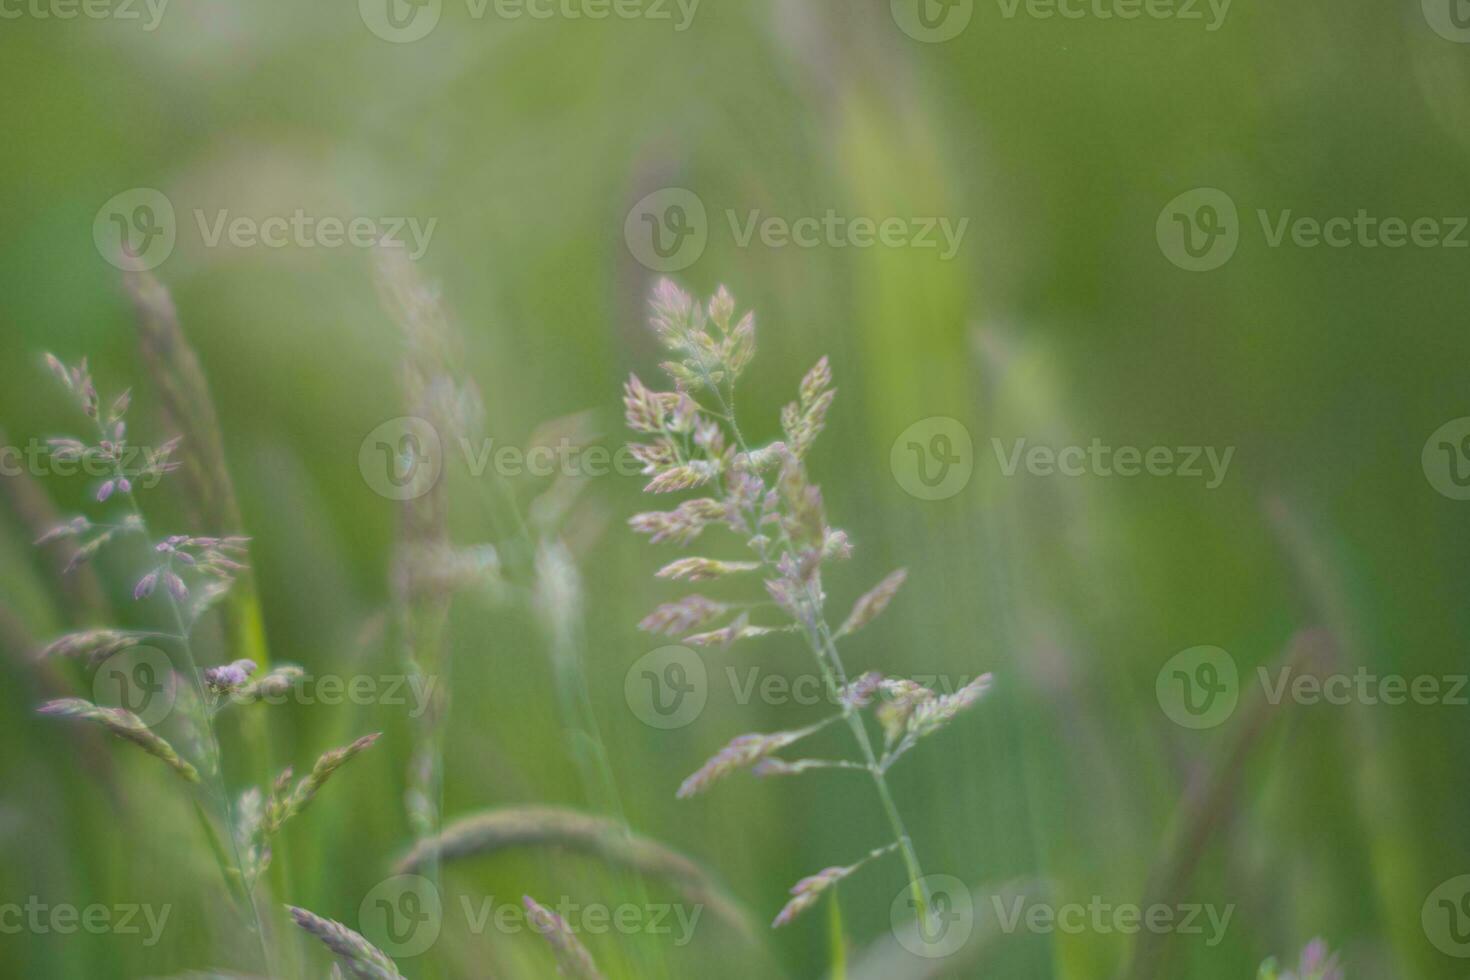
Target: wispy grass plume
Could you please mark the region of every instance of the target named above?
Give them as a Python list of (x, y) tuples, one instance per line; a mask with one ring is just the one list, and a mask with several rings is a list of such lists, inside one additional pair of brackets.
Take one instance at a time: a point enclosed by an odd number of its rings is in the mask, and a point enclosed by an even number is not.
[[(823, 494), (807, 477), (805, 460), (825, 426), (835, 395), (831, 366), (824, 356), (803, 378), (796, 397), (780, 414), (784, 439), (753, 447), (743, 435), (735, 410), (737, 381), (755, 354), (754, 314), (738, 315), (733, 297), (722, 286), (706, 305), (664, 279), (653, 292), (651, 327), (672, 358), (661, 365), (675, 390), (654, 391), (633, 375), (623, 389), (627, 425), (646, 440), (629, 446), (649, 480), (645, 491), (657, 495), (696, 489), (703, 495), (669, 510), (640, 513), (629, 521), (634, 530), (660, 541), (685, 545), (716, 526), (729, 530), (753, 557), (735, 559), (698, 555), (676, 558), (658, 571), (657, 577), (685, 582), (760, 577), (767, 601), (741, 604), (739, 612), (698, 595), (662, 607), (642, 622), (645, 629), (676, 636), (695, 626), (707, 627), (732, 614), (724, 628), (682, 636), (684, 642), (708, 646), (791, 629), (802, 634), (841, 713), (803, 729), (738, 736), (681, 785), (678, 796), (691, 796), (732, 771), (759, 765), (763, 774), (790, 774), (817, 767), (858, 768), (869, 772), (894, 838), (892, 846), (874, 849), (869, 858), (895, 851), (903, 857), (917, 914), (927, 918), (929, 905), (917, 854), (885, 779), (886, 771), (921, 738), (940, 729), (989, 689), (989, 674), (951, 695), (940, 695), (911, 680), (871, 673), (851, 679), (837, 644), (876, 618), (891, 603), (907, 576), (903, 569), (891, 574), (858, 599), (838, 631), (828, 625), (823, 569), (850, 556), (852, 547), (846, 533), (828, 524)], [(780, 761), (774, 754), (836, 721), (845, 722), (853, 736), (860, 759)], [(814, 903), (837, 869), (804, 880), (778, 925)], [(875, 747), (862, 713), (871, 705), (885, 734), (882, 753)], [(840, 869), (849, 874), (867, 861)], [(774, 622), (752, 622), (757, 614)]]
[(622, 822), (555, 806), (519, 806), (481, 812), (450, 822), (438, 837), (420, 841), (397, 863), (396, 873), (416, 873), (437, 862), (446, 863), (528, 847), (543, 847), (586, 854), (645, 878), (666, 881), (692, 903), (704, 906), (742, 935), (751, 936), (750, 917), (701, 865), (659, 841), (629, 832)]
[(523, 903), (531, 926), (544, 937), (552, 949), (558, 965), (559, 973), (570, 980), (604, 980), (594, 960), (567, 923), (557, 914), (541, 905), (529, 896), (523, 896)]
[[(183, 329), (174, 302), (166, 287), (148, 272), (128, 272), (124, 282), (136, 308), (139, 345), (161, 407), (165, 427), (182, 437), (186, 462), (179, 472), (188, 489), (186, 499), (196, 511), (195, 527), (225, 534), (239, 534), (244, 527), (226, 458), (222, 433), (207, 377)], [(222, 608), (230, 659), (250, 659), (265, 667), (270, 661), (259, 602), (251, 570), (242, 567)]]
[(80, 719), (100, 725), (111, 734), (136, 745), (152, 756), (162, 761), (190, 783), (200, 783), (200, 777), (195, 767), (183, 759), (170, 743), (153, 732), (133, 713), (125, 709), (103, 707), (79, 698), (63, 698), (44, 703), (37, 710), (42, 714), (59, 717)]
[(288, 913), (300, 928), (320, 941), (333, 953), (341, 967), (358, 980), (401, 980), (402, 976), (393, 961), (359, 934), (338, 922), (314, 914), (302, 908), (287, 906)]
[[(186, 735), (176, 746), (135, 712), (75, 698), (54, 699), (41, 706), (41, 713), (93, 723), (161, 760), (191, 785), (190, 794), (208, 843), (261, 956), (259, 965), (270, 973), (278, 970), (255, 899), (256, 877), (269, 863), (265, 842), (284, 820), (301, 812), (338, 768), (373, 742), (374, 735), (321, 757), (311, 773), (287, 794), (284, 773), (270, 799), (270, 809), (255, 805), (264, 797), (247, 792), (238, 811), (226, 783), (216, 718), (230, 704), (251, 702), (263, 693), (285, 693), (302, 675), (302, 670), (285, 664), (264, 672), (254, 659), (240, 658), (206, 669), (199, 663), (198, 625), (233, 593), (246, 571), (247, 539), (238, 535), (165, 534), (153, 532), (140, 501), (143, 492), (180, 467), (173, 457), (178, 441), (139, 455), (129, 445), (129, 392), (104, 400), (85, 361), (70, 366), (47, 354), (48, 367), (95, 430), (85, 438), (50, 439), (53, 454), (72, 459), (87, 458), (105, 474), (91, 491), (100, 515), (65, 518), (41, 536), (44, 541), (65, 541), (74, 549), (68, 567), (80, 567), (104, 549), (139, 544), (146, 559), (132, 573), (131, 591), (134, 601), (165, 618), (158, 627), (144, 631), (99, 627), (65, 635), (42, 649), (42, 659), (73, 658), (93, 669), (146, 643), (170, 649), (161, 676), (151, 679), (148, 697), (171, 696), (156, 726), (172, 715)], [(174, 364), (178, 348), (165, 345), (160, 354)], [(253, 823), (254, 833), (239, 832)]]

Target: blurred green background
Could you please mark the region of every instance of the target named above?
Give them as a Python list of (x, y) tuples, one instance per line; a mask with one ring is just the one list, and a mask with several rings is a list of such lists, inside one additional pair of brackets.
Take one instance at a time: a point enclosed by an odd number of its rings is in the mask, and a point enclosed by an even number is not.
[[(91, 235), (99, 207), (130, 187), (157, 188), (177, 210), (177, 245), (155, 273), (169, 288), (211, 383), (253, 556), (272, 657), (319, 673), (401, 673), (384, 621), (398, 507), (370, 490), (357, 465), (363, 437), (401, 408), (402, 335), (378, 302), (371, 254), (360, 248), (207, 247), (194, 214), (398, 216), (437, 221), (418, 269), (442, 288), (496, 443), (523, 446), (544, 421), (589, 411), (604, 446), (623, 439), (618, 388), (631, 370), (652, 382), (660, 354), (643, 323), (653, 281), (623, 232), (634, 203), (666, 187), (691, 189), (707, 209), (708, 246), (674, 277), (701, 296), (723, 283), (758, 317), (758, 353), (740, 395), (746, 429), (767, 440), (807, 366), (829, 354), (839, 394), (811, 467), (856, 555), (826, 576), (834, 616), (896, 565), (911, 575), (890, 611), (849, 645), (848, 666), (908, 675), (997, 675), (991, 697), (908, 756), (891, 778), (925, 869), (987, 891), (1024, 879), (1061, 902), (1145, 903), (1182, 852), (1195, 854), (1173, 901), (1235, 906), (1224, 941), (1164, 936), (1162, 977), (1242, 977), (1320, 934), (1343, 953), (1353, 978), (1463, 976), (1420, 921), (1430, 891), (1470, 869), (1466, 706), (1283, 704), (1254, 730), (1254, 679), (1309, 629), (1341, 672), (1441, 676), (1465, 673), (1467, 503), (1435, 492), (1420, 457), (1431, 432), (1470, 412), (1464, 247), (1272, 246), (1256, 215), (1442, 218), (1470, 214), (1470, 47), (1436, 34), (1420, 4), (1234, 3), (1216, 31), (1204, 19), (1048, 17), (978, 1), (963, 32), (940, 44), (911, 38), (884, 1), (705, 0), (683, 32), (671, 20), (480, 17), (448, 0), (432, 33), (409, 44), (376, 37), (354, 6), (173, 0), (159, 22), (19, 17), (1, 20), (0, 417), (12, 445), (81, 428), (39, 356), (91, 357), (105, 395), (134, 385), (133, 440), (161, 440), (130, 303)], [(674, 732), (645, 726), (624, 700), (625, 672), (662, 641), (634, 628), (647, 610), (684, 592), (651, 576), (674, 552), (629, 534), (623, 519), (646, 506), (637, 477), (587, 480), (569, 533), (583, 580), (586, 686), (628, 822), (706, 865), (755, 916), (753, 945), (706, 921), (684, 948), (650, 935), (585, 937), (611, 976), (823, 976), (834, 958), (827, 908), (767, 931), (794, 880), (883, 843), (886, 824), (867, 780), (841, 771), (766, 782), (741, 775), (688, 802), (673, 799), (678, 783), (735, 734), (806, 725), (822, 708), (735, 701), (725, 665), (791, 678), (811, 669), (794, 637), (704, 652), (714, 679), (701, 717)], [(153, 759), (33, 713), (51, 690), (28, 654), (71, 624), (31, 529), (0, 507), (0, 602), (6, 627), (0, 726), (0, 903), (171, 903), (173, 916), (156, 946), (134, 935), (0, 933), (0, 975), (139, 978), (207, 968), (258, 970), (178, 786)], [(598, 808), (576, 775), (549, 644), (528, 610), (477, 592), (456, 599), (447, 634), (454, 662), (445, 772), (446, 816), (523, 802)], [(366, 730), (387, 733), (287, 831), (289, 902), (347, 923), (413, 839), (401, 806), (411, 727), (401, 706), (265, 707), (277, 762), (298, 767)], [(1019, 929), (952, 959), (915, 960), (880, 976), (1126, 977), (1137, 938), (1112, 931), (1036, 935)], [(995, 442), (1236, 447), (1227, 478), (1003, 475), (994, 446)], [(740, 245), (728, 221), (761, 215), (970, 219), (953, 259), (921, 248)], [(631, 885), (586, 860), (534, 849), (446, 868), (445, 895), (628, 900)], [(1230, 651), (1246, 687), (1234, 717), (1205, 731), (1176, 726), (1161, 709), (1154, 681), (1171, 655), (1204, 643)], [(1178, 268), (1155, 235), (1161, 208), (1191, 187), (1221, 188), (1238, 206), (1239, 243), (1229, 261), (1206, 273)], [(901, 487), (889, 451), (908, 426), (936, 415), (958, 420), (973, 439), (973, 476), (953, 497), (919, 500)], [(399, 962), (406, 976), (551, 976), (551, 961), (534, 935), (471, 934), (459, 920), (428, 955)], [(844, 882), (838, 894), (854, 977), (905, 884), (891, 858)], [(498, 541), (485, 481), (453, 468), (447, 478), (458, 542)], [(123, 623), (147, 619), (127, 597), (140, 557), (123, 546), (96, 566)], [(65, 514), (89, 508), (85, 480), (44, 480)], [(184, 520), (176, 485), (144, 497), (156, 525)], [(508, 481), (522, 508), (547, 487), (529, 476)], [(66, 667), (53, 680), (86, 697), (88, 675)], [(327, 958), (302, 943), (306, 975), (325, 976)], [(1198, 812), (1187, 801), (1209, 785), (1225, 787)], [(226, 767), (237, 789), (266, 776)]]

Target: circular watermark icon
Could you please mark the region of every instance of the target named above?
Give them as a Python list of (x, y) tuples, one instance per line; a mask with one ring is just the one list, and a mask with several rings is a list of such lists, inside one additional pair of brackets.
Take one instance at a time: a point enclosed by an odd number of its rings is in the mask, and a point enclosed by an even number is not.
[(1459, 43), (1470, 43), (1470, 4), (1463, 0), (1420, 0), (1424, 16), (1431, 29), (1442, 38)]
[(1450, 956), (1470, 959), (1470, 874), (1455, 876), (1442, 883), (1429, 893), (1421, 909), (1421, 923), (1427, 937), (1436, 948)]
[(1458, 500), (1470, 500), (1470, 417), (1462, 417), (1450, 421), (1436, 429), (1426, 442), (1421, 453), (1421, 464), (1427, 480), (1436, 491), (1448, 498)]
[(394, 43), (410, 43), (424, 38), (437, 27), (442, 11), (442, 0), (358, 0), (359, 14), (364, 23), (372, 33), (381, 39)]
[(895, 897), (890, 906), (890, 923), (894, 936), (907, 951), (923, 958), (942, 958), (952, 955), (964, 946), (973, 932), (975, 921), (974, 902), (969, 890), (956, 876), (932, 874), (919, 879), (929, 899), (928, 915), (920, 915), (912, 888), (906, 887)]
[(627, 246), (637, 261), (654, 272), (674, 272), (687, 268), (700, 258), (708, 242), (709, 224), (706, 209), (701, 199), (693, 192), (684, 188), (665, 188), (649, 194), (636, 203), (625, 218), (624, 235)]
[(928, 43), (938, 43), (950, 40), (962, 33), (969, 25), (974, 13), (974, 0), (890, 0), (891, 13), (896, 24), (906, 35), (918, 41)]
[(176, 677), (170, 658), (160, 649), (144, 645), (130, 648), (112, 655), (100, 664), (93, 678), (93, 702), (99, 705), (124, 709), (136, 715), (145, 726), (152, 727), (164, 721), (173, 711), (177, 695)]
[(360, 445), (358, 461), (362, 478), (374, 492), (390, 500), (404, 501), (418, 498), (433, 489), (442, 474), (444, 461), (442, 441), (436, 429), (426, 420), (409, 415), (388, 420), (375, 428), (366, 436)]
[(358, 924), (361, 934), (391, 957), (414, 957), (426, 951), (437, 941), (442, 927), (443, 913), (441, 896), (432, 881), (419, 875), (405, 874), (388, 878), (377, 885), (366, 895), (359, 908)]
[(163, 193), (155, 189), (139, 187), (124, 191), (111, 198), (99, 208), (94, 218), (93, 229), (94, 244), (101, 256), (116, 268), (127, 270), (152, 270), (166, 261), (175, 247), (177, 232), (175, 213), (172, 203)]
[(629, 708), (641, 721), (653, 728), (668, 730), (686, 727), (702, 713), (708, 698), (708, 680), (706, 667), (702, 659), (688, 647), (672, 645), (650, 651), (634, 662), (625, 675), (624, 694)]
[(1186, 649), (1172, 656), (1159, 671), (1156, 680), (1156, 694), (1160, 707), (1171, 720), (1183, 727), (1194, 729), (1208, 729), (1220, 725), (1232, 715), (1238, 703), (1240, 688), (1237, 665), (1229, 653), (1220, 647), (1203, 645)]
[(890, 452), (890, 468), (900, 487), (916, 498), (933, 501), (954, 496), (967, 486), (973, 472), (974, 460), (973, 443), (968, 429), (955, 418), (934, 416), (919, 421), (906, 428), (894, 442)]
[(1172, 199), (1161, 211), (1156, 222), (1156, 239), (1163, 254), (1173, 264), (1188, 271), (1199, 272), (1214, 270), (1225, 264), (1234, 254), (1239, 242), (1240, 228), (1236, 206), (1228, 194), (1216, 188), (1200, 187), (1185, 192)]

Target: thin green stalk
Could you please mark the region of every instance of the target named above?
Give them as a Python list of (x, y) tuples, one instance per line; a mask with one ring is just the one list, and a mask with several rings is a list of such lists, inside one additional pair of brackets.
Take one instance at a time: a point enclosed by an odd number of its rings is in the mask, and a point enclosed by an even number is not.
[[(228, 789), (225, 784), (221, 761), (222, 755), (213, 719), (208, 709), (208, 696), (203, 677), (193, 653), (190, 626), (186, 624), (177, 600), (170, 589), (164, 588), (176, 629), (175, 642), (184, 659), (198, 704), (206, 735), (205, 747), (210, 756), (207, 767), (212, 774), (211, 785), (217, 798), (217, 805), (224, 820), (224, 835), (229, 844), (229, 858), (233, 863), (233, 868), (222, 865), (221, 870), (227, 880), (238, 880), (249, 918), (248, 923), (257, 940), (263, 968), (270, 972), (272, 963), (266, 943), (260, 917), (250, 890), (245, 888), (243, 866), (234, 832), (235, 823)], [(123, 492), (140, 532), (146, 540), (150, 538), (147, 522), (135, 493), (130, 487)], [(120, 458), (114, 463), (115, 477), (120, 481), (126, 479)], [(216, 834), (211, 843), (218, 861), (222, 851)], [(98, 416), (97, 423), (100, 438), (105, 440), (109, 437)]]
[[(552, 649), (554, 672), (560, 711), (579, 743), (571, 746), (580, 784), (589, 804), (613, 818), (621, 833), (630, 843), (634, 839), (592, 703), (585, 670), (586, 636), (580, 614), (563, 630), (546, 630)], [(535, 562), (536, 545), (511, 489), (502, 476), (495, 484), (514, 525), (510, 537), (528, 562)], [(630, 890), (637, 903), (647, 904), (648, 894), (641, 876), (629, 876), (620, 869), (616, 873), (620, 887)], [(641, 975), (652, 976), (647, 950), (640, 943), (635, 949)], [(660, 975), (667, 976), (667, 965), (659, 959)]]
[(828, 975), (829, 980), (846, 980), (847, 972), (847, 952), (843, 921), (841, 910), (839, 888), (834, 888), (833, 893), (828, 901), (829, 918), (828, 925), (829, 960), (831, 964)]
[[(851, 705), (845, 705), (843, 712), (871, 776), (909, 877), (910, 892), (920, 921), (927, 925), (930, 910), (923, 872), (901, 814), (886, 782), (885, 769), (876, 756), (867, 730), (860, 716)], [(802, 583), (810, 619), (806, 623), (808, 644), (830, 690), (834, 693), (847, 685), (847, 675), (830, 627), (826, 621), (821, 599), (808, 583)], [(729, 399), (713, 381), (701, 355), (699, 365), (704, 381), (718, 401), (722, 412), (742, 453), (750, 457), (750, 448), (739, 427), (734, 410), (734, 380), (729, 381)], [(796, 548), (784, 526), (780, 529), (780, 540), (786, 554), (795, 556)], [(756, 549), (763, 564), (774, 571), (778, 567), (763, 543)], [(754, 526), (760, 529), (766, 516), (763, 501)]]

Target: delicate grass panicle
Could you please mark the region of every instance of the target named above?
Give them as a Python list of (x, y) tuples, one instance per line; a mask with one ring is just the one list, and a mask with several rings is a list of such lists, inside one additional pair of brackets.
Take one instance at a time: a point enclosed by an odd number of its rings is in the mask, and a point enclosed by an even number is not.
[[(699, 303), (667, 279), (653, 290), (651, 326), (672, 358), (661, 365), (674, 389), (658, 392), (632, 376), (624, 388), (626, 423), (643, 438), (629, 449), (642, 464), (649, 494), (698, 491), (671, 509), (636, 514), (628, 523), (657, 543), (687, 546), (713, 528), (724, 528), (745, 545), (754, 558), (679, 557), (657, 571), (658, 578), (694, 582), (760, 576), (767, 598), (733, 604), (694, 594), (659, 607), (639, 624), (643, 629), (702, 646), (726, 646), (743, 639), (793, 631), (803, 636), (841, 713), (812, 725), (783, 732), (745, 734), (734, 739), (680, 786), (679, 797), (693, 796), (733, 771), (753, 767), (759, 775), (791, 775), (815, 768), (860, 768), (870, 773), (895, 839), (855, 865), (829, 869), (800, 882), (774, 925), (782, 925), (814, 903), (826, 889), (873, 859), (894, 850), (903, 856), (917, 910), (929, 914), (919, 861), (884, 777), (889, 767), (921, 738), (938, 730), (987, 691), (989, 674), (950, 695), (940, 695), (913, 681), (871, 673), (850, 679), (836, 644), (880, 616), (904, 583), (906, 571), (895, 571), (859, 598), (837, 631), (827, 624), (823, 572), (828, 563), (847, 559), (853, 550), (846, 533), (828, 524), (823, 494), (807, 477), (805, 459), (823, 429), (835, 395), (830, 365), (825, 356), (804, 376), (795, 399), (781, 411), (782, 439), (755, 447), (746, 442), (735, 413), (737, 381), (755, 353), (755, 320), (750, 312), (737, 317), (734, 299), (722, 286), (707, 304)], [(860, 759), (780, 760), (774, 754), (839, 720), (853, 733)], [(876, 750), (863, 713), (870, 705), (883, 733), (883, 751)]]
[(1259, 969), (1258, 980), (1345, 980), (1345, 970), (1340, 964), (1337, 954), (1331, 953), (1325, 940), (1318, 938), (1311, 941), (1302, 951), (1295, 969), (1281, 969), (1275, 959), (1268, 959)]
[(523, 896), (523, 904), (532, 927), (545, 938), (554, 953), (560, 974), (570, 980), (603, 980), (603, 975), (599, 971), (591, 955), (577, 938), (569, 925), (561, 916), (539, 904), (529, 896)]
[(150, 755), (164, 762), (190, 783), (198, 783), (200, 779), (197, 769), (180, 756), (168, 742), (155, 734), (134, 714), (126, 709), (102, 707), (80, 698), (65, 698), (47, 702), (38, 708), (39, 713), (60, 717), (75, 718), (96, 723), (115, 736), (137, 745)]
[[(181, 440), (169, 439), (159, 449), (139, 454), (129, 445), (129, 392), (104, 400), (85, 361), (71, 367), (48, 353), (46, 363), (95, 430), (88, 436), (51, 438), (51, 451), (60, 458), (89, 460), (105, 473), (90, 494), (107, 515), (68, 518), (41, 535), (41, 543), (72, 542), (75, 550), (66, 567), (69, 574), (109, 546), (138, 541), (142, 563), (128, 584), (134, 601), (160, 611), (164, 620), (154, 629), (91, 628), (60, 637), (43, 648), (40, 657), (76, 660), (91, 669), (145, 645), (167, 651), (167, 676), (153, 678), (153, 696), (173, 695), (172, 709), (150, 725), (136, 712), (72, 697), (53, 700), (39, 707), (42, 714), (91, 722), (165, 763), (186, 781), (220, 870), (259, 948), (260, 966), (274, 973), (281, 962), (268, 947), (255, 895), (258, 876), (269, 864), (268, 840), (284, 822), (304, 810), (330, 776), (377, 737), (373, 735), (321, 757), (310, 775), (285, 794), (286, 771), (268, 797), (250, 788), (235, 805), (225, 783), (215, 719), (226, 707), (286, 694), (303, 673), (300, 668), (285, 664), (263, 672), (254, 658), (239, 658), (207, 669), (200, 666), (195, 629), (210, 610), (230, 596), (246, 573), (247, 538), (237, 535), (153, 534), (145, 517), (139, 496), (181, 465), (173, 459)], [(150, 357), (182, 369), (162, 398), (170, 418), (181, 419), (204, 391), (199, 365), (174, 331), (154, 332)], [(205, 447), (209, 471), (190, 483), (190, 498), (201, 513), (220, 514), (233, 523), (233, 504), (222, 468), (222, 455)], [(224, 632), (226, 652), (241, 648), (239, 626), (250, 607), (234, 605), (233, 626)], [(190, 415), (191, 426), (209, 423), (205, 438), (215, 438), (212, 408), (205, 421)], [(178, 727), (177, 745), (158, 730), (169, 723)], [(146, 293), (155, 307), (160, 301), (153, 285)], [(156, 672), (158, 659), (146, 665)]]
[(418, 873), (427, 867), (531, 847), (582, 854), (641, 878), (667, 883), (693, 906), (709, 909), (715, 917), (745, 939), (754, 934), (748, 914), (701, 865), (657, 840), (631, 832), (623, 821), (556, 806), (514, 806), (481, 812), (450, 822), (438, 837), (418, 842), (398, 863), (394, 871), (400, 874)]
[(242, 794), (236, 809), (235, 838), (247, 884), (252, 887), (260, 874), (270, 866), (272, 856), (270, 842), (286, 822), (305, 811), (326, 782), (351, 759), (374, 744), (380, 736), (376, 733), (362, 737), (344, 747), (328, 751), (318, 759), (310, 773), (290, 788), (293, 771), (289, 766), (281, 772), (270, 788), (268, 796), (252, 786)]
[[(628, 827), (582, 668), (587, 648), (577, 556), (597, 534), (601, 523), (578, 499), (585, 480), (561, 474), (523, 508), (509, 479), (501, 474), (473, 482), (475, 493), (451, 496), (446, 453), (438, 459), (423, 459), (421, 444), (394, 459), (398, 477), (437, 476), (424, 492), (401, 503), (392, 579), (394, 630), (402, 661), (418, 689), (429, 691), (427, 707), (414, 723), (405, 804), (416, 843), (409, 858), (416, 873), (438, 882), (440, 857), (454, 857), (465, 832), (484, 845), (509, 825), (497, 815), (475, 814), (443, 827), (444, 748), (451, 706), (453, 654), (452, 605), (458, 593), (473, 592), (530, 614), (546, 635), (565, 741), (587, 803), (608, 818), (583, 817), (608, 836), (604, 847), (584, 849), (606, 860), (631, 899), (646, 901), (637, 863), (616, 858), (649, 853)], [(481, 442), (487, 416), (478, 388), (465, 372), (460, 339), (437, 288), (425, 279), (400, 247), (378, 249), (377, 282), (383, 306), (395, 322), (403, 340), (402, 413), (432, 428), (440, 448)], [(477, 503), (494, 528), (495, 544), (461, 545), (451, 535), (450, 510)], [(594, 438), (579, 415), (544, 424), (528, 438), (531, 445), (571, 442), (582, 445)], [(492, 638), (478, 634), (475, 651), (483, 657), (496, 657)], [(586, 830), (569, 817), (541, 830)], [(640, 972), (652, 970), (645, 950), (633, 950)]]
[(335, 956), (340, 967), (357, 980), (402, 980), (402, 975), (389, 957), (358, 933), (335, 921), (318, 916), (302, 908), (287, 906), (288, 912), (299, 927), (322, 942)]
[(792, 897), (780, 911), (772, 923), (773, 927), (779, 927), (788, 923), (801, 913), (821, 899), (825, 891), (852, 874), (870, 861), (880, 857), (896, 848), (896, 844), (875, 850), (854, 865), (829, 867), (798, 881), (790, 890)]
[[(449, 709), (451, 650), (446, 634), (453, 593), (475, 582), (498, 583), (500, 558), (493, 546), (457, 547), (450, 537), (447, 486), (442, 471), (431, 487), (401, 503), (392, 578), (395, 633), (404, 667), (429, 694), (428, 704), (416, 722), (405, 796), (407, 815), (417, 838), (436, 835), (442, 818), (443, 742)], [(424, 279), (401, 248), (385, 247), (376, 250), (376, 281), (381, 303), (400, 331), (404, 350), (400, 382), (405, 414), (428, 424), (444, 447), (473, 437), (483, 422), (484, 406), (478, 388), (460, 373), (464, 360), (437, 288)], [(395, 461), (401, 478), (413, 478), (424, 467), (440, 467), (444, 460), (409, 454)]]

